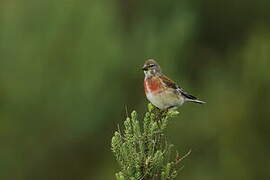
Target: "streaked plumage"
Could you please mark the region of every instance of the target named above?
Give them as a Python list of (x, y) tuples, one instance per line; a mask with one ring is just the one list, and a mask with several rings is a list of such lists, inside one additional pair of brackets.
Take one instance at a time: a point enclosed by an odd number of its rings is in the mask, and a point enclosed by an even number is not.
[(147, 97), (148, 100), (154, 105), (160, 109), (164, 110), (166, 109), (175, 108), (180, 106), (185, 102), (193, 102), (202, 104), (206, 102), (204, 102), (199, 100), (195, 97), (187, 93), (174, 82), (164, 75), (163, 74), (160, 67), (156, 62), (156, 61), (152, 59), (148, 59), (145, 63), (142, 69), (143, 69), (145, 74), (144, 85), (145, 93)]

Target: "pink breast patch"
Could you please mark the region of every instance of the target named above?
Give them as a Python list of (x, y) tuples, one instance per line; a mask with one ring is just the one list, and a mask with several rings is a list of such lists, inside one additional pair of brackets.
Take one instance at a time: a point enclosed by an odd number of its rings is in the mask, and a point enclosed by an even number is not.
[(156, 78), (152, 77), (153, 78), (148, 78), (144, 80), (144, 87), (145, 93), (147, 93), (151, 92), (151, 93), (160, 91), (162, 88), (160, 81)]

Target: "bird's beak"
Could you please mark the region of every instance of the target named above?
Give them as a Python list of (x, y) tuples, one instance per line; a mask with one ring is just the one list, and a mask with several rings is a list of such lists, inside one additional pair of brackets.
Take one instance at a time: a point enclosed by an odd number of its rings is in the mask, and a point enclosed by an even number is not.
[(141, 69), (144, 71), (146, 71), (148, 69), (147, 66), (143, 66)]

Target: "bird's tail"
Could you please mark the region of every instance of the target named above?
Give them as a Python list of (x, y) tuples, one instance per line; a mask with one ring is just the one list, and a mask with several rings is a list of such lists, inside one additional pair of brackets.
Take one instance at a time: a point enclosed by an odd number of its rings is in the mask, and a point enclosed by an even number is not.
[(206, 102), (196, 99), (186, 99), (187, 102), (191, 102), (201, 104), (205, 104)]

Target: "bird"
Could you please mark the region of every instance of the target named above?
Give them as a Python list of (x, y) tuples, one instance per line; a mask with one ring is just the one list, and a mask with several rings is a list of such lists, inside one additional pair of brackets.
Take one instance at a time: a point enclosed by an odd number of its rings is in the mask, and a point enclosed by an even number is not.
[(147, 60), (146, 60), (142, 68), (144, 72), (145, 76), (144, 81), (144, 90), (147, 98), (153, 105), (161, 110), (177, 109), (177, 108), (181, 106), (186, 102), (191, 102), (201, 104), (207, 103), (205, 102), (200, 100), (194, 96), (188, 93), (173, 81), (163, 74), (159, 65), (154, 59), (149, 59)]

